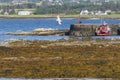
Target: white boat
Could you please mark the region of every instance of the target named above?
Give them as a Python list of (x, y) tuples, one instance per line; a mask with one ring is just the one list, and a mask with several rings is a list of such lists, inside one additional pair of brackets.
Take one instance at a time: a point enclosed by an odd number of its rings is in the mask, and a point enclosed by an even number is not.
[(62, 24), (62, 20), (60, 19), (59, 15), (57, 15), (57, 19), (56, 20), (60, 26)]

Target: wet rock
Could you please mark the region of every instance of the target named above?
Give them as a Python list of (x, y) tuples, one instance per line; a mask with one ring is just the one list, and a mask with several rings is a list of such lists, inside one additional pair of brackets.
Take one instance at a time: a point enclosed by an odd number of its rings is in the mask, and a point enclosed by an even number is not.
[(38, 29), (34, 29), (36, 30), (26, 32), (24, 31), (14, 32), (6, 34), (9, 35), (37, 35), (42, 36), (45, 35), (43, 36), (54, 35), (64, 35), (68, 34), (69, 30), (55, 30), (50, 28), (46, 29), (40, 28)]

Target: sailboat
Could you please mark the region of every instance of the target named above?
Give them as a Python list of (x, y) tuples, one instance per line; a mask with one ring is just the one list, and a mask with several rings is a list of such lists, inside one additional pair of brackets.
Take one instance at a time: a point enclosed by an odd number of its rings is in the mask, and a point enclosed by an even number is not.
[(62, 24), (62, 20), (61, 20), (59, 15), (57, 15), (57, 19), (56, 20), (60, 26)]

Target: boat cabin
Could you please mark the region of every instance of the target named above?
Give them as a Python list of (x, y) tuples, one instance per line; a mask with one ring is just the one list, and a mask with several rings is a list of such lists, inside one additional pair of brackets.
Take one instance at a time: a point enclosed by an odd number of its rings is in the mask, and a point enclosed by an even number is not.
[(107, 25), (103, 25), (105, 24), (101, 25), (97, 28), (96, 27), (95, 35), (98, 36), (105, 36), (110, 35), (111, 30), (109, 26)]

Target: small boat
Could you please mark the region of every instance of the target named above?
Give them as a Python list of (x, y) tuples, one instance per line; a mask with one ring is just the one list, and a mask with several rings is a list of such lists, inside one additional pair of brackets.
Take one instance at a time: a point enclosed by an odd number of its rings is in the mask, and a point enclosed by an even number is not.
[(110, 35), (111, 31), (111, 28), (106, 24), (102, 24), (104, 25), (100, 25), (97, 29), (96, 27), (95, 35), (98, 36), (106, 36)]
[(59, 16), (58, 14), (57, 17), (56, 21), (57, 21), (59, 25), (63, 24), (61, 23), (62, 21)]

